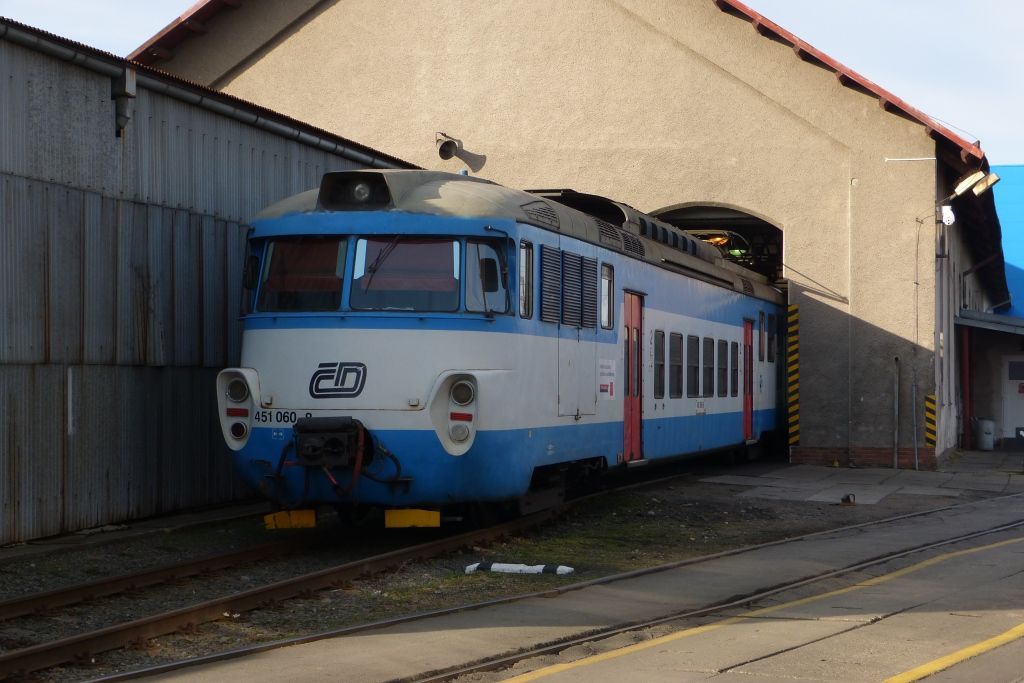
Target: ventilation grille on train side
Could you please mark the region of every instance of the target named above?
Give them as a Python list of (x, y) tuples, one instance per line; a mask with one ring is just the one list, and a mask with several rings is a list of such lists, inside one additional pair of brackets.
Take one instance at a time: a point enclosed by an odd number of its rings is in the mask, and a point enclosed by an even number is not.
[(748, 295), (754, 295), (754, 288), (752, 283), (748, 280), (744, 278), (741, 278), (742, 285), (744, 293)]
[(560, 226), (560, 221), (557, 212), (544, 201), (535, 201), (521, 206), (521, 208), (528, 217), (535, 221), (544, 225), (558, 229)]
[(628, 233), (622, 233), (623, 245), (626, 252), (632, 254), (641, 258), (645, 257), (645, 249), (640, 239)]
[(578, 254), (562, 251), (562, 324), (581, 328), (582, 314), (582, 257)]
[(558, 323), (560, 318), (561, 268), (559, 250), (553, 248), (546, 245), (541, 245), (541, 284), (540, 317), (541, 321)]
[(617, 249), (622, 249), (622, 240), (620, 231), (617, 227), (610, 223), (599, 219), (595, 219), (600, 231), (600, 241), (605, 244), (615, 247)]
[(588, 257), (582, 257), (582, 324), (583, 328), (597, 328), (598, 270), (598, 260)]

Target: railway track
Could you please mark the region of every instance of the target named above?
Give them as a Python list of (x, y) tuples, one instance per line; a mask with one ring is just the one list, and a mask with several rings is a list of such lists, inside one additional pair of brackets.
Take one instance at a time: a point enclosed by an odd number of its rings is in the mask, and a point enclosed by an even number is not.
[[(248, 590), (89, 632), (6, 652), (0, 655), (0, 680), (24, 676), (43, 669), (78, 660), (85, 660), (98, 653), (143, 642), (149, 639), (220, 619), (226, 614), (239, 613), (325, 588), (340, 585), (363, 576), (398, 566), (406, 562), (432, 557), (467, 546), (486, 542), (523, 531), (552, 519), (560, 509), (542, 511), (482, 530), (472, 531), (330, 567)], [(225, 555), (210, 557), (169, 567), (127, 575), (0, 602), (0, 621), (135, 589), (279, 555), (283, 552), (293, 552), (306, 544), (295, 541), (285, 541)]]
[[(705, 616), (716, 612), (737, 608), (798, 588), (884, 564), (903, 557), (1002, 532), (1024, 529), (1024, 519), (1015, 522), (879, 555), (868, 560), (809, 576), (696, 609), (668, 613), (649, 620), (621, 624), (597, 631), (591, 630), (583, 636), (557, 640), (536, 648), (525, 648), (511, 655), (506, 654), (449, 669), (426, 672), (413, 679), (438, 683), (472, 674), (505, 669), (524, 659), (561, 652), (570, 647), (677, 621)], [(427, 618), (487, 607), (492, 605), (541, 596), (547, 597), (596, 585), (608, 584), (639, 576), (684, 566), (704, 563), (729, 556), (733, 556), (849, 530), (856, 530), (955, 509), (962, 506), (952, 505), (759, 544), (571, 585), (534, 594), (509, 597), (367, 624), (246, 647), (214, 655), (141, 669), (100, 679), (108, 683), (168, 672), (199, 664), (207, 664), (245, 656), (281, 647), (350, 635)]]
[[(63, 638), (0, 653), (0, 681), (25, 676), (31, 673), (70, 662), (87, 661), (96, 654), (143, 643), (147, 640), (222, 619), (227, 614), (237, 614), (322, 589), (342, 585), (352, 580), (399, 566), (407, 562), (435, 557), (463, 547), (487, 542), (524, 531), (544, 523), (582, 501), (614, 491), (621, 491), (676, 479), (688, 473), (677, 471), (661, 477), (625, 477), (606, 491), (579, 496), (559, 507), (546, 509), (494, 526), (360, 559), (166, 612)], [(156, 569), (142, 571), (0, 601), (0, 624), (19, 617), (42, 614), (60, 608), (191, 577), (294, 553), (314, 545), (309, 539), (289, 539), (235, 552), (213, 555)]]
[[(496, 526), (355, 560), (255, 588), (196, 603), (182, 608), (51, 641), (0, 653), (0, 680), (17, 677), (69, 662), (86, 661), (98, 653), (142, 643), (149, 639), (223, 619), (224, 615), (240, 613), (322, 589), (346, 584), (352, 580), (396, 567), (408, 562), (430, 558), (522, 532), (551, 520), (572, 506), (605, 492), (576, 499), (559, 508), (545, 510)], [(6, 620), (125, 591), (242, 564), (299, 550), (304, 542), (289, 540), (227, 555), (207, 558), (174, 566), (0, 602), (0, 626)], [(306, 636), (214, 655), (213, 659), (228, 658), (283, 645), (335, 636), (412, 620), (424, 615), (413, 615), (397, 619)], [(673, 566), (705, 561), (817, 535), (811, 534), (679, 562)], [(676, 472), (670, 476), (651, 480), (625, 482), (613, 491), (649, 486), (685, 475)], [(663, 569), (659, 567), (556, 589), (560, 592)], [(931, 510), (847, 527), (856, 528), (936, 512)], [(143, 673), (153, 673), (180, 667), (185, 664), (164, 664)], [(481, 603), (431, 613), (435, 614), (479, 608)], [(490, 604), (519, 599), (522, 595), (483, 603)]]
[(547, 655), (557, 654), (569, 648), (607, 639), (622, 634), (635, 632), (675, 622), (703, 617), (725, 611), (741, 608), (802, 587), (885, 564), (917, 553), (933, 550), (998, 533), (1024, 529), (1024, 520), (1015, 523), (950, 538), (946, 540), (880, 556), (874, 559), (772, 587), (772, 588), (693, 610), (670, 613), (656, 618), (591, 632), (581, 637), (567, 639), (539, 647), (444, 671), (430, 673), (417, 679), (417, 683), (443, 683), (468, 675), (507, 669), (524, 660)]

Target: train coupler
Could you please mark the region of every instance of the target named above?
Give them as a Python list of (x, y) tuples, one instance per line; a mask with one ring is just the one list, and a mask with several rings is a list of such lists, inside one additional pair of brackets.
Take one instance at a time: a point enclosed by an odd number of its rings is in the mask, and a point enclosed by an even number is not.
[(300, 463), (306, 467), (351, 469), (358, 468), (363, 462), (364, 456), (373, 454), (367, 452), (367, 445), (372, 443), (371, 437), (360, 421), (347, 416), (321, 417), (300, 418), (293, 427), (296, 454)]

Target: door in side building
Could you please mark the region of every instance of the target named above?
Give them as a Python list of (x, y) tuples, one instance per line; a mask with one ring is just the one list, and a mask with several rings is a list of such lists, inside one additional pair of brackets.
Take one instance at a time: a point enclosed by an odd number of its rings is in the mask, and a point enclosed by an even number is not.
[(1024, 438), (1024, 355), (1004, 356), (1002, 363), (1002, 425), (1001, 434), (1002, 438)]

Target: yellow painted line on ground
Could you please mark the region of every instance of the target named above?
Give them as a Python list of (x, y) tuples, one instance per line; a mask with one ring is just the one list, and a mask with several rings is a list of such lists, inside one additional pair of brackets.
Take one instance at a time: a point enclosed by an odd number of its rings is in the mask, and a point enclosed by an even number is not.
[(927, 677), (974, 657), (1024, 637), (1024, 623), (992, 638), (985, 640), (952, 653), (895, 676), (885, 679), (884, 683), (911, 683)]
[[(713, 631), (752, 618), (838, 596), (863, 588), (875, 586), (954, 558), (994, 549), (1024, 541), (1022, 537), (978, 547), (943, 554), (890, 573), (875, 577), (848, 587), (756, 610), (701, 626), (683, 630), (664, 636), (577, 660), (541, 668), (506, 680), (510, 683), (525, 683), (573, 669), (595, 664), (689, 637)], [(914, 678), (903, 679), (893, 678), (885, 682), (919, 680)], [(989, 641), (972, 647), (979, 647)]]

